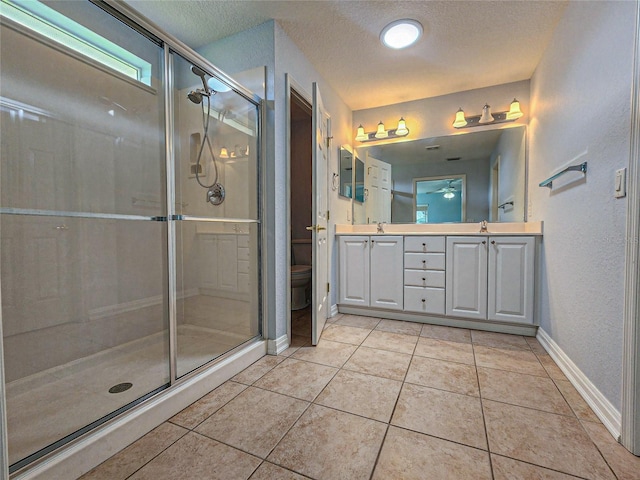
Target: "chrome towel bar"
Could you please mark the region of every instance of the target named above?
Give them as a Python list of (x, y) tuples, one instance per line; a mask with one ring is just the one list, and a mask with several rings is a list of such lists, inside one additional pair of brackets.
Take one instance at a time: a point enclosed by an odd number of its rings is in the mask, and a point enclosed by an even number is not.
[(567, 172), (572, 171), (579, 171), (586, 175), (587, 169), (587, 162), (583, 162), (582, 164), (570, 166), (566, 168), (560, 172), (545, 180), (538, 185), (541, 187), (547, 187), (551, 189), (553, 180), (554, 180)]

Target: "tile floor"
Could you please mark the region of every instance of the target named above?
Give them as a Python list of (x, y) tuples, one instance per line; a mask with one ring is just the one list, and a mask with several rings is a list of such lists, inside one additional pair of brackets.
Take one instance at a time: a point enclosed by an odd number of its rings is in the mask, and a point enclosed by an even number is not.
[(292, 346), (280, 356), (266, 356), (81, 478), (85, 479), (252, 479), (319, 479), (342, 480), (373, 479), (490, 479), (499, 480), (640, 479), (640, 460), (619, 446), (535, 339), (524, 337), (340, 314), (329, 321), (317, 348), (308, 346), (310, 328), (306, 312), (293, 312)]

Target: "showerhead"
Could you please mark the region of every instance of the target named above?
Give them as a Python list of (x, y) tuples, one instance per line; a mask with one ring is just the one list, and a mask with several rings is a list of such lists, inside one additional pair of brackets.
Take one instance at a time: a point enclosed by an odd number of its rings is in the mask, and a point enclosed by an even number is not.
[(191, 68), (191, 72), (200, 77), (205, 91), (207, 95), (210, 93), (209, 90), (205, 77), (206, 73), (203, 70), (196, 66), (192, 66)]
[(200, 104), (202, 101), (202, 93), (199, 91), (191, 91), (188, 95), (188, 99), (194, 103), (195, 104)]

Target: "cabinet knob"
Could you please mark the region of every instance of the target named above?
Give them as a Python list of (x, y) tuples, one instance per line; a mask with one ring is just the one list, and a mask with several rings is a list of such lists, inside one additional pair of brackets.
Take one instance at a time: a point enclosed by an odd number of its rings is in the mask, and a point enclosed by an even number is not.
[(486, 243), (486, 241), (482, 241), (482, 244), (485, 245)]
[(422, 298), (424, 299), (421, 299), (422, 303), (426, 303), (426, 299)]
[(422, 277), (422, 280), (423, 282), (426, 281), (426, 278)]
[(496, 242), (494, 240), (490, 242), (492, 243), (490, 244), (495, 245)]

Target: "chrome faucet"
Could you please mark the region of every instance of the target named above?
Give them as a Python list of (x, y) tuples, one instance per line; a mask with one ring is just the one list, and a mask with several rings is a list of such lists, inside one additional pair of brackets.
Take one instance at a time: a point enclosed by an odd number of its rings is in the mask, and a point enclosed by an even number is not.
[(487, 226), (487, 222), (488, 221), (484, 220), (480, 222), (480, 233), (487, 233), (488, 231)]
[(383, 222), (378, 222), (377, 225), (377, 233), (380, 233), (378, 234), (384, 233), (383, 224), (384, 226)]

